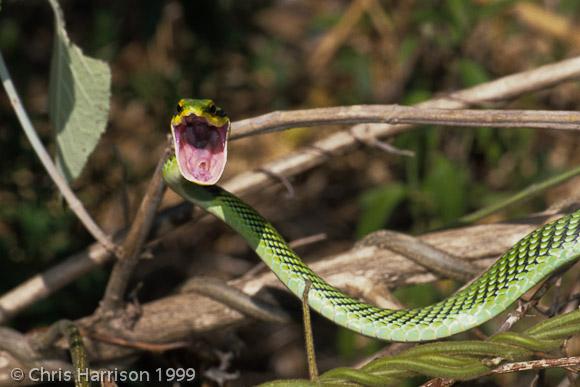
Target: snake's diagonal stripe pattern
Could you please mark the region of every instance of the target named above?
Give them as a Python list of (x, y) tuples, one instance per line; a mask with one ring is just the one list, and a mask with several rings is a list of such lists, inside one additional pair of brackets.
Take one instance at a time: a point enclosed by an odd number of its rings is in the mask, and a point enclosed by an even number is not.
[(521, 240), (509, 250), (491, 267), (470, 285), (447, 299), (427, 307), (403, 310), (388, 310), (364, 303), (350, 297), (327, 283), (309, 268), (290, 248), (274, 227), (252, 208), (233, 195), (218, 187), (201, 187), (186, 181), (180, 175), (174, 158), (166, 163), (164, 173), (165, 179), (173, 189), (183, 196), (221, 219), (242, 235), (261, 258), (285, 285), (300, 298), (307, 278), (312, 284), (309, 296), (309, 303), (312, 308), (336, 323), (365, 335), (385, 340), (409, 342), (433, 340), (458, 333), (481, 324), (502, 312), (527, 291), (555, 271), (577, 260), (580, 255), (580, 210), (536, 230)]

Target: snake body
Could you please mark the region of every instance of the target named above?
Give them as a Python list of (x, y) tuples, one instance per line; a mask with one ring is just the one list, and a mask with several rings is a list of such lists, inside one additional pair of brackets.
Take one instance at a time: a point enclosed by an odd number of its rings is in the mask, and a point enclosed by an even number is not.
[(308, 280), (311, 285), (308, 295), (309, 306), (337, 324), (365, 335), (389, 341), (414, 342), (438, 339), (462, 332), (486, 322), (506, 309), (526, 292), (556, 271), (576, 261), (580, 256), (580, 210), (537, 229), (519, 241), (473, 282), (447, 299), (426, 307), (401, 310), (382, 309), (356, 300), (326, 282), (309, 268), (289, 246), (275, 228), (255, 210), (234, 195), (213, 184), (222, 174), (227, 154), (227, 136), (229, 132), (229, 117), (210, 100), (183, 99), (179, 103), (171, 123), (176, 155), (165, 163), (163, 175), (168, 185), (180, 195), (222, 220), (242, 236), (275, 274), (296, 296), (301, 299)]
[(337, 324), (362, 334), (388, 341), (413, 342), (438, 339), (462, 332), (486, 322), (506, 309), (527, 291), (560, 268), (572, 263), (580, 257), (580, 210), (561, 218), (534, 231), (514, 245), (484, 273), (467, 287), (441, 302), (426, 307), (401, 310), (382, 309), (352, 298), (326, 282), (309, 268), (289, 246), (275, 228), (255, 210), (234, 195), (217, 186), (201, 186), (188, 181), (182, 177), (175, 158), (171, 158), (164, 166), (164, 178), (171, 188), (185, 198), (222, 220), (242, 236), (275, 274), (297, 297), (301, 297), (308, 279), (311, 283), (308, 299), (312, 308)]

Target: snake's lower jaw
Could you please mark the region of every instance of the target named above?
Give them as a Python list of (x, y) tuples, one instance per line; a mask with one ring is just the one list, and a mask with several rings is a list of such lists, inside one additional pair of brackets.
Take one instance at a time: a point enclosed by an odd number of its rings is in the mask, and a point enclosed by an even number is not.
[(215, 126), (209, 123), (202, 117), (191, 116), (184, 118), (181, 124), (172, 126), (176, 156), (179, 168), (184, 178), (194, 183), (202, 185), (212, 185), (217, 183), (223, 173), (227, 159), (227, 142), (229, 131), (229, 122), (222, 126)]

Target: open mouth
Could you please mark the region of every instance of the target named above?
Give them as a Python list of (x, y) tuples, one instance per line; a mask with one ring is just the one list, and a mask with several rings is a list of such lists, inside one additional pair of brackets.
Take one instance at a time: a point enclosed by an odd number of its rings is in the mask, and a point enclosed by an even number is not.
[(204, 118), (193, 115), (182, 117), (181, 123), (176, 125), (172, 125), (176, 156), (182, 175), (188, 180), (198, 184), (209, 185), (215, 184), (221, 176), (225, 167), (227, 156), (227, 148), (226, 144), (228, 133), (229, 122), (221, 126), (215, 126), (211, 124)]

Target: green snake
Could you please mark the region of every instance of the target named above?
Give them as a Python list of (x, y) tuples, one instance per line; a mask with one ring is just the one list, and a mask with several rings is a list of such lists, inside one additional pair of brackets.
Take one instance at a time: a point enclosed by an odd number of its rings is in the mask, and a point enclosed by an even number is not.
[(288, 245), (276, 229), (255, 210), (234, 195), (215, 185), (225, 166), (230, 121), (225, 112), (210, 100), (185, 99), (180, 101), (171, 122), (176, 157), (170, 158), (164, 165), (164, 177), (169, 186), (180, 195), (222, 220), (241, 235), (279, 279), (293, 293), (301, 299), (307, 280), (311, 283), (307, 301), (312, 308), (335, 323), (364, 335), (390, 341), (409, 342), (426, 341), (451, 336), (482, 324), (505, 310), (530, 289), (558, 270), (570, 265), (580, 257), (580, 210), (537, 229), (519, 241), (473, 282), (447, 299), (427, 307), (399, 310), (382, 309), (350, 297), (326, 282), (308, 267)]

